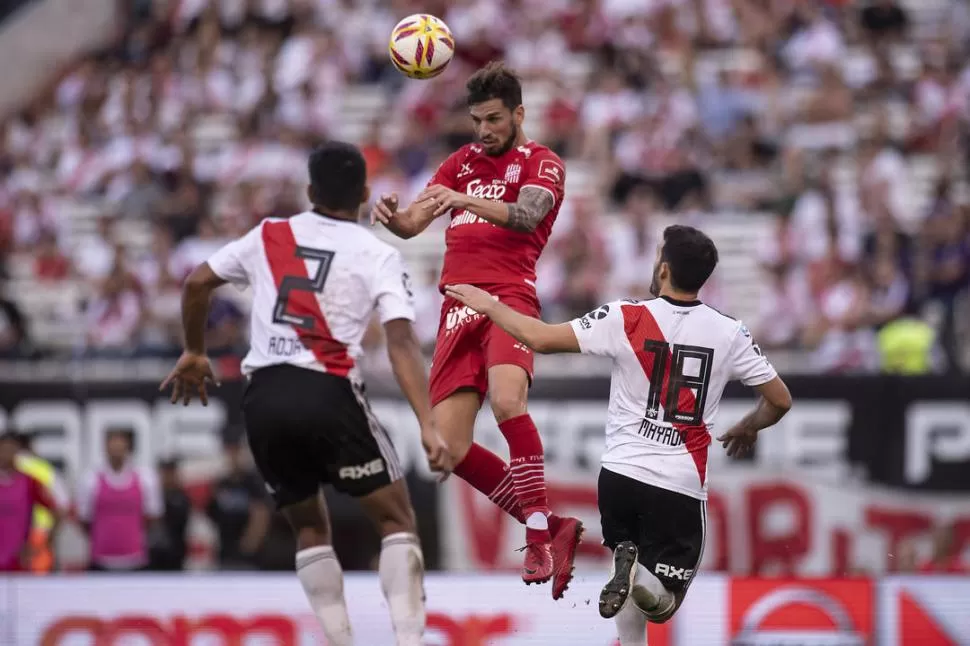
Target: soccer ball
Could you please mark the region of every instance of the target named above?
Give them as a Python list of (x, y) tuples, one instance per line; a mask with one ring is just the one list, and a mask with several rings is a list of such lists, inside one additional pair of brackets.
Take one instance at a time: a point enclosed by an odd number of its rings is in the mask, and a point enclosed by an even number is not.
[(408, 77), (415, 79), (429, 79), (442, 73), (454, 55), (455, 46), (454, 39), (447, 25), (441, 19), (429, 14), (414, 14), (401, 20), (392, 30), (389, 46), (390, 59), (396, 68)]

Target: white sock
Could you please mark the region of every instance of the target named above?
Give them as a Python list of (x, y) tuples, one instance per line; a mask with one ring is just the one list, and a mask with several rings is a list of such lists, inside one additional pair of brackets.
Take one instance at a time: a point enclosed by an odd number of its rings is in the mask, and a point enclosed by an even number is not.
[(530, 529), (548, 531), (549, 528), (547, 516), (541, 512), (532, 512), (526, 520), (526, 527)]
[(343, 585), (342, 570), (332, 546), (320, 546), (301, 550), (296, 555), (296, 564), (297, 574), (312, 608), (320, 623), (330, 646), (354, 646), (350, 622), (343, 594)]
[(630, 596), (639, 609), (651, 619), (662, 618), (673, 610), (675, 603), (675, 599), (673, 593), (666, 589), (662, 582), (642, 564), (638, 563), (637, 570)]
[(417, 535), (402, 532), (389, 535), (383, 539), (379, 563), (379, 576), (383, 592), (388, 604), (397, 640), (397, 646), (421, 646), (426, 621), (423, 580), (424, 572), (423, 557)]
[(645, 646), (647, 642), (646, 632), (647, 622), (647, 617), (631, 599), (620, 611), (614, 618), (617, 630), (620, 646)]

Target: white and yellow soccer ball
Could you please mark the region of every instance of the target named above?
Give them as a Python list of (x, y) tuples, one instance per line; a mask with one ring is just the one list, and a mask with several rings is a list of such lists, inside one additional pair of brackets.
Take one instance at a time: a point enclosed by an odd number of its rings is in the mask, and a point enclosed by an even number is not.
[(448, 26), (441, 19), (429, 14), (413, 14), (401, 20), (392, 31), (389, 44), (389, 53), (391, 61), (400, 72), (413, 79), (430, 79), (442, 73), (452, 59), (455, 51), (455, 41)]

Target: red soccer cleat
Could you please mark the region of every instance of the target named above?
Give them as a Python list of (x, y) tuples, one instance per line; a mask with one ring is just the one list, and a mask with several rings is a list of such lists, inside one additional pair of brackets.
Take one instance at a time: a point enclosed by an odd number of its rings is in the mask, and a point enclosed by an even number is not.
[(577, 548), (581, 542), (584, 529), (582, 522), (575, 518), (570, 517), (562, 518), (554, 516), (549, 516), (550, 529), (553, 539), (553, 564), (552, 597), (555, 600), (561, 599), (573, 577), (574, 564)]
[[(533, 530), (527, 530), (527, 546), (521, 549), (526, 553), (521, 577), (527, 585), (545, 583), (553, 577), (554, 564), (552, 542), (537, 540), (535, 536), (530, 536)], [(549, 536), (548, 532), (542, 531), (542, 535)]]

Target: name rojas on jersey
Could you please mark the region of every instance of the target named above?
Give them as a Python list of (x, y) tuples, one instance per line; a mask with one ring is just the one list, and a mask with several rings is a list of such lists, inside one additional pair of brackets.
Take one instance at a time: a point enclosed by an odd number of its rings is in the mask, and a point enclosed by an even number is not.
[(707, 456), (719, 404), (726, 384), (735, 378), (750, 386), (761, 385), (777, 375), (744, 325), (697, 301), (683, 302), (660, 298), (648, 301), (623, 300), (609, 303), (571, 322), (583, 353), (611, 357), (613, 364), (603, 466), (622, 475), (700, 499), (707, 499)]
[(284, 363), (329, 373), (359, 381), (360, 377), (356, 362), (363, 353), (361, 342), (375, 310), (382, 324), (395, 319), (414, 320), (415, 316), (409, 276), (399, 252), (357, 223), (329, 218), (310, 211), (285, 219), (266, 219), (240, 239), (226, 245), (209, 259), (208, 264), (217, 275), (240, 288), (253, 287), (253, 300), (250, 321), (250, 349), (242, 363), (243, 374), (249, 374), (259, 368)]

